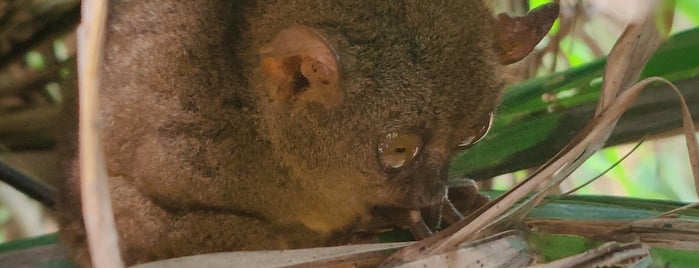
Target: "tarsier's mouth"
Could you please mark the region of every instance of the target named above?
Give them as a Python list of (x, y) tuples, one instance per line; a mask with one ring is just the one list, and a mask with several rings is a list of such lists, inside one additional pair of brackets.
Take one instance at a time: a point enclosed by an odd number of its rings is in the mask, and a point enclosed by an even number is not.
[(372, 213), (374, 218), (370, 224), (361, 227), (355, 230), (361, 232), (382, 232), (386, 230), (391, 230), (396, 227), (406, 229), (412, 234), (414, 239), (419, 240), (430, 236), (435, 232), (447, 227), (463, 219), (469, 214), (487, 203), (490, 200), (485, 196), (479, 193), (474, 181), (468, 180), (470, 182), (458, 186), (450, 187), (448, 194), (432, 205), (421, 207), (375, 207)]

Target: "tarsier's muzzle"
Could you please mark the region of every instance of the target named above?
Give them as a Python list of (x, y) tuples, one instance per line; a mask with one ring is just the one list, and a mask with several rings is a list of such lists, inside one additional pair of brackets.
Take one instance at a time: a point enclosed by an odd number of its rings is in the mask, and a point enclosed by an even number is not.
[(360, 233), (380, 233), (385, 231), (389, 231), (396, 227), (402, 228), (410, 231), (414, 239), (419, 240), (427, 237), (431, 235), (435, 232), (463, 219), (469, 214), (486, 204), (489, 200), (487, 196), (480, 194), (474, 181), (469, 179), (463, 179), (461, 185), (450, 187), (447, 192), (436, 202), (431, 205), (420, 207), (377, 207), (372, 211), (373, 219), (371, 223), (360, 227), (355, 230)]
[[(431, 144), (424, 131), (410, 129), (389, 132), (380, 138), (377, 147), (377, 158), (393, 184), (404, 195), (399, 197), (396, 204), (390, 207), (377, 207), (374, 211), (374, 224), (386, 226), (391, 225), (409, 229), (416, 239), (421, 239), (430, 235), (435, 231), (461, 220), (465, 215), (488, 202), (487, 198), (479, 194), (476, 185), (472, 180), (464, 179), (456, 186), (448, 189), (445, 181), (447, 177), (449, 158), (448, 150), (442, 146)], [(458, 145), (460, 149), (465, 149), (475, 144), (485, 136), (492, 125), (493, 117), (492, 112), (484, 124)], [(381, 226), (374, 226), (366, 229), (371, 230), (382, 230)]]

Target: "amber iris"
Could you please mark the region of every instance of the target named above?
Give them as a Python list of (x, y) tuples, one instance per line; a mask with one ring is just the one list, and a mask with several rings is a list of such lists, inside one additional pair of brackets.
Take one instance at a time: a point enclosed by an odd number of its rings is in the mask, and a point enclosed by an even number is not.
[(391, 132), (380, 139), (378, 146), (378, 156), (379, 160), (384, 167), (388, 169), (397, 169), (403, 167), (417, 156), (423, 145), (423, 139), (421, 135), (410, 133)]

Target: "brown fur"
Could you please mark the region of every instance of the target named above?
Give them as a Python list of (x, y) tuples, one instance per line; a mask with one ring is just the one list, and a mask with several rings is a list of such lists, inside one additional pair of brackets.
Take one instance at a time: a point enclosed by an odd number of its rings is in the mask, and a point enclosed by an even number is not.
[[(199, 253), (237, 250), (294, 248), (340, 244), (352, 227), (370, 221), (373, 207), (420, 208), (434, 203), (444, 197), (448, 160), (463, 139), (475, 133), (495, 108), (501, 89), (493, 44), (492, 16), (480, 0), (409, 1), (341, 0), (263, 0), (255, 1), (179, 0), (146, 1), (126, 0), (111, 2), (102, 90), (103, 133), (113, 204), (122, 251), (128, 264)], [(334, 108), (292, 99), (270, 100), (267, 78), (260, 70), (261, 52), (280, 30), (293, 25), (303, 25), (319, 30), (338, 54), (344, 100)], [(376, 158), (378, 138), (397, 130), (408, 130), (423, 136), (426, 144), (413, 162), (395, 173), (385, 171)], [(76, 249), (77, 257), (87, 264), (76, 184), (70, 184), (63, 205), (63, 235)]]

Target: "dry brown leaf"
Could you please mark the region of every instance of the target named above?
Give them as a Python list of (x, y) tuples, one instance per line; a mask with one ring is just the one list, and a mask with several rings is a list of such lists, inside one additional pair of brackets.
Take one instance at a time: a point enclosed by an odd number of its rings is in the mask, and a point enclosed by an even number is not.
[(656, 24), (661, 36), (668, 36), (672, 28), (674, 19), (675, 12), (676, 2), (675, 0), (663, 0), (658, 3), (660, 5), (659, 10), (656, 14)]
[(579, 185), (572, 189), (555, 197), (556, 198), (550, 198), (539, 205), (541, 205), (552, 202), (561, 198), (571, 195), (576, 192), (594, 182), (605, 174), (611, 170), (616, 167), (628, 157), (639, 148), (641, 144), (645, 141), (646, 137), (643, 137), (630, 151), (626, 153), (617, 161), (610, 166), (605, 170), (600, 173), (595, 177), (580, 185)]
[[(699, 145), (696, 144), (696, 137), (694, 134), (694, 126), (689, 110), (683, 97), (677, 88), (668, 81), (662, 78), (656, 77), (652, 77), (643, 80), (624, 92), (586, 126), (576, 138), (568, 145), (573, 146), (563, 155), (554, 157), (552, 162), (547, 164), (541, 169), (533, 174), (528, 180), (541, 181), (549, 174), (555, 174), (553, 179), (546, 188), (535, 194), (527, 200), (497, 221), (502, 221), (506, 217), (519, 211), (519, 220), (528, 212), (535, 200), (540, 200), (549, 192), (545, 191), (556, 185), (571, 173), (591, 155), (601, 148), (600, 140), (606, 140), (609, 133), (618, 119), (633, 103), (638, 94), (649, 84), (656, 81), (664, 82), (669, 84), (679, 97), (683, 112), (683, 120), (685, 133), (693, 133), (687, 136), (688, 145), (693, 140), (696, 147), (694, 150), (690, 149), (690, 161), (695, 164), (697, 160), (692, 160), (692, 154), (699, 155)], [(698, 175), (695, 172), (695, 181)]]
[[(405, 243), (390, 243), (355, 245), (332, 247), (288, 250), (246, 251), (206, 254), (176, 258), (137, 265), (133, 268), (184, 267), (309, 267), (365, 267), (373, 267), (386, 257), (386, 251), (401, 248), (414, 242)], [(418, 267), (447, 267), (457, 265), (461, 267), (522, 267), (531, 264), (534, 260), (528, 246), (525, 233), (518, 231), (508, 231), (467, 244), (463, 244), (452, 251), (411, 262), (402, 263), (399, 267), (403, 268)]]
[(682, 102), (683, 128), (686, 139), (686, 143), (689, 154), (690, 163), (692, 172), (694, 179), (695, 192), (699, 197), (699, 144), (697, 140), (696, 133), (690, 111), (685, 102), (684, 99), (675, 86), (673, 84), (673, 88), (681, 98)]
[(530, 228), (538, 232), (581, 236), (596, 240), (601, 240), (623, 242), (641, 242), (651, 246), (655, 246), (681, 250), (699, 250), (699, 220), (693, 219), (675, 218), (671, 219), (665, 218), (652, 218), (633, 221), (627, 220), (583, 220), (561, 219), (526, 219), (525, 224)]
[(529, 249), (524, 233), (516, 231), (508, 231), (478, 241), (470, 244), (460, 245), (455, 249), (444, 253), (438, 254), (396, 266), (396, 268), (412, 268), (435, 267), (491, 267), (495, 268), (502, 267), (523, 267), (531, 264), (534, 260)]
[(639, 243), (623, 245), (612, 242), (603, 245), (599, 247), (580, 254), (568, 257), (544, 264), (531, 267), (544, 268), (573, 267), (614, 267), (631, 262), (634, 262), (649, 255), (648, 247)]
[(637, 81), (640, 74), (647, 61), (663, 40), (656, 26), (655, 20), (648, 18), (640, 24), (632, 24), (628, 26), (617, 41), (610, 53), (603, 78), (602, 92), (598, 104), (596, 113), (598, 114), (612, 102), (621, 91), (627, 88)]
[(379, 254), (383, 256), (385, 251), (397, 249), (411, 244), (414, 242), (407, 242), (405, 243), (387, 243), (375, 244), (353, 245), (333, 247), (286, 250), (244, 251), (204, 254), (170, 259), (141, 264), (133, 267), (137, 268), (178, 267), (294, 267), (298, 266), (303, 267), (340, 267), (348, 263), (352, 263), (359, 260), (368, 254)]

